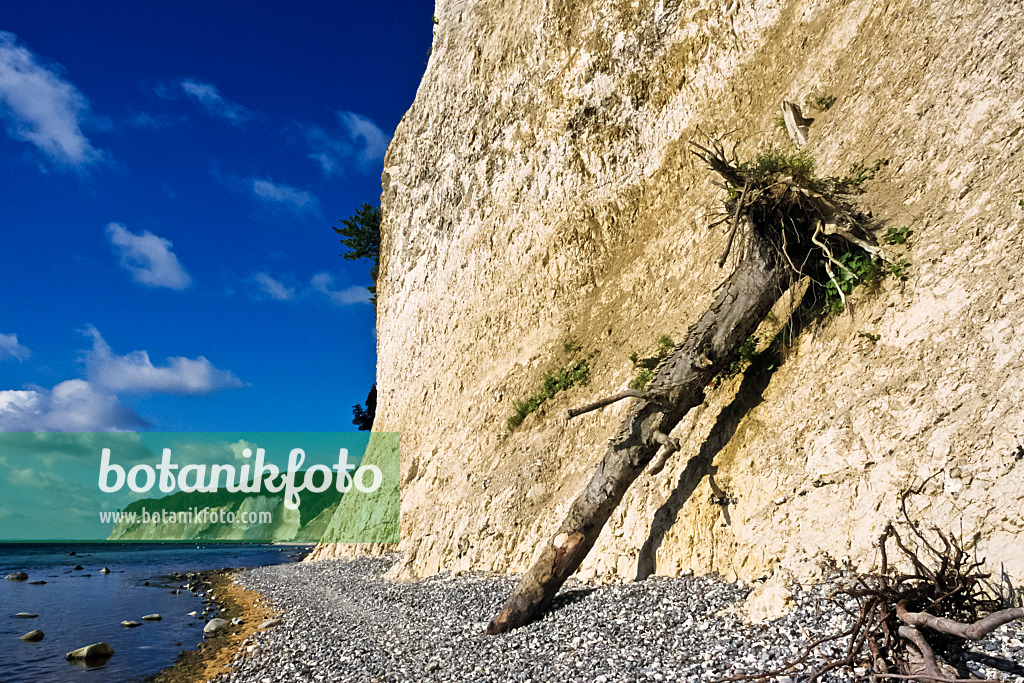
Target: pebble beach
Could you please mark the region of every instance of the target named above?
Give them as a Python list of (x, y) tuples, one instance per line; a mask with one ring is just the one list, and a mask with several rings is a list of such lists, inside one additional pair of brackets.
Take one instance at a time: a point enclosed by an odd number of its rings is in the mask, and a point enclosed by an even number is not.
[[(475, 574), (453, 577), (443, 574), (413, 583), (396, 583), (383, 578), (394, 557), (326, 561), (257, 568), (239, 574), (239, 584), (264, 596), (283, 622), (245, 639), (231, 663), (233, 670), (216, 678), (217, 683), (275, 683), (293, 681), (361, 681), (379, 683), (398, 681), (551, 682), (594, 683), (666, 681), (703, 682), (774, 670), (803, 653), (808, 643), (824, 634), (848, 628), (853, 618), (828, 597), (832, 584), (794, 590), (792, 611), (767, 623), (749, 623), (740, 607), (752, 587), (711, 577), (651, 578), (642, 582), (597, 586), (569, 582), (556, 599), (553, 610), (538, 622), (503, 636), (485, 636), (485, 623), (498, 611), (515, 585), (515, 577)], [(977, 676), (1024, 682), (1024, 623), (1011, 622), (965, 650), (964, 663)], [(804, 680), (828, 657), (840, 656), (841, 641), (816, 651), (794, 674), (765, 680), (788, 683)], [(862, 668), (825, 674), (825, 681), (867, 680), (871, 671)]]

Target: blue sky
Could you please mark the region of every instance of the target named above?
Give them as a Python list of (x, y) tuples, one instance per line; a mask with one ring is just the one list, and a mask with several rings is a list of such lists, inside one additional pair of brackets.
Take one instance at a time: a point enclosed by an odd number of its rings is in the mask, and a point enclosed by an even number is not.
[(400, 118), (411, 103), (428, 58), (434, 5), (428, 2), (83, 2), (37, 0), (0, 5), (0, 430), (350, 431), (352, 405), (363, 401), (375, 375), (374, 313), (365, 287), (370, 283), (368, 262), (347, 262), (333, 227), (365, 202), (378, 203), (383, 154)]

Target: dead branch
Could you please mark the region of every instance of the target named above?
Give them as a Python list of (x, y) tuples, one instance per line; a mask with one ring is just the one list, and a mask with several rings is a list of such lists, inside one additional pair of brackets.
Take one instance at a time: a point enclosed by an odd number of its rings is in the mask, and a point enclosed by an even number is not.
[[(925, 532), (908, 510), (907, 498), (922, 491), (923, 485), (900, 494), (901, 525), (911, 529), (906, 539), (892, 522), (886, 526), (876, 544), (880, 554), (879, 573), (854, 576), (853, 582), (835, 591), (832, 596), (845, 595), (857, 600), (858, 610), (852, 629), (815, 641), (819, 643), (851, 636), (843, 658), (829, 659), (807, 679), (812, 683), (827, 671), (867, 664), (872, 668), (871, 680), (915, 680), (924, 683), (958, 683), (969, 680), (943, 674), (951, 655), (960, 649), (964, 641), (981, 639), (1002, 625), (1024, 617), (1024, 608), (1005, 608), (989, 591), (982, 561), (970, 558), (959, 538), (936, 529)], [(789, 674), (795, 665), (808, 657), (806, 653), (776, 672), (721, 680), (728, 681)], [(891, 541), (899, 552), (903, 563), (891, 563), (888, 546)], [(900, 569), (900, 565), (910, 567), (910, 572)], [(1010, 595), (1017, 594), (1011, 585)]]
[(907, 625), (901, 625), (898, 630), (898, 634), (903, 638), (910, 641), (916, 651), (916, 656), (911, 652), (906, 653), (906, 661), (909, 667), (920, 668), (920, 673), (929, 678), (936, 678), (941, 677), (935, 658), (934, 651), (917, 628)]
[(737, 202), (730, 229), (725, 250), (719, 260), (718, 264), (720, 268), (724, 267), (730, 253), (735, 235), (739, 224), (739, 215), (745, 199), (749, 185), (749, 183), (745, 183), (743, 189)]
[(597, 410), (611, 404), (627, 398), (634, 398), (645, 399), (650, 398), (646, 392), (630, 389), (618, 393), (611, 396), (589, 404), (575, 408), (571, 408), (566, 412), (569, 419), (573, 418), (585, 413)]
[(900, 620), (911, 626), (922, 626), (938, 632), (969, 640), (979, 640), (1004, 624), (1017, 620), (1024, 619), (1024, 608), (1009, 608), (995, 612), (970, 624), (964, 624), (924, 612), (908, 612), (903, 601), (897, 607), (897, 614)]

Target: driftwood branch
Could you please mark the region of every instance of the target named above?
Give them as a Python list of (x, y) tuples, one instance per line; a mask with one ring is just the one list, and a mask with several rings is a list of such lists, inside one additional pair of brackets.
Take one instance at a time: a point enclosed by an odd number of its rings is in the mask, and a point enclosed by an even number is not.
[(929, 678), (937, 678), (941, 677), (935, 658), (934, 651), (919, 630), (913, 626), (903, 625), (898, 628), (898, 635), (910, 641), (916, 650), (916, 656), (908, 655), (907, 660), (909, 667), (918, 669), (917, 673), (920, 673)]
[(930, 676), (923, 674), (907, 675), (909, 674), (899, 674), (887, 672), (881, 672), (873, 674), (873, 678), (882, 679), (907, 680), (935, 683), (978, 683), (979, 679), (973, 678), (966, 679), (960, 678), (952, 678), (937, 676)]
[[(1004, 608), (1001, 594), (992, 594), (986, 581), (989, 575), (982, 571), (982, 563), (967, 552), (958, 538), (935, 529), (926, 532), (911, 516), (907, 506), (908, 496), (921, 492), (923, 485), (901, 493), (899, 509), (909, 533), (905, 540), (891, 522), (876, 541), (880, 556), (879, 573), (854, 576), (854, 583), (837, 590), (833, 595), (845, 595), (857, 600), (859, 611), (852, 629), (816, 640), (815, 645), (850, 638), (843, 658), (827, 659), (808, 676), (808, 683), (817, 682), (824, 673), (844, 667), (869, 666), (872, 670), (870, 681), (911, 680), (923, 683), (965, 683), (975, 679), (958, 677), (964, 670), (957, 671), (950, 663), (965, 641), (981, 639), (1006, 623), (1024, 618), (1022, 607)], [(719, 680), (715, 682), (761, 679), (794, 673), (796, 664), (807, 659), (807, 652), (777, 671)], [(890, 563), (888, 547), (891, 541), (902, 555), (902, 563)], [(1011, 599), (1018, 593), (1009, 585)], [(911, 567), (908, 574), (900, 565)]]
[(924, 612), (908, 612), (902, 602), (897, 607), (897, 614), (900, 620), (909, 625), (917, 627), (925, 627), (937, 632), (969, 640), (979, 640), (1004, 624), (1017, 620), (1024, 619), (1024, 608), (1009, 608), (995, 612), (970, 624), (966, 624)]

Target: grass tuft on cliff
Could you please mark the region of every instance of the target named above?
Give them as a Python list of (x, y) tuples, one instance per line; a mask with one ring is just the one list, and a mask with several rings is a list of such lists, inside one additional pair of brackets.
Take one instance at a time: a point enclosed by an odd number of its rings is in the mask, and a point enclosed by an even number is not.
[(667, 358), (672, 354), (676, 345), (672, 338), (667, 335), (661, 335), (657, 341), (657, 349), (653, 355), (641, 359), (635, 350), (629, 357), (634, 367), (640, 370), (628, 386), (632, 389), (643, 390), (654, 376), (655, 369)]
[[(527, 398), (514, 401), (514, 412), (508, 419), (506, 425), (510, 432), (519, 426), (528, 415), (538, 410), (546, 401), (559, 393), (577, 385), (586, 385), (590, 379), (589, 361), (591, 356), (574, 360), (556, 371), (550, 371), (545, 373), (542, 379), (541, 387), (532, 395)], [(579, 352), (582, 347), (574, 341), (570, 340), (564, 344), (563, 351), (571, 356)]]

